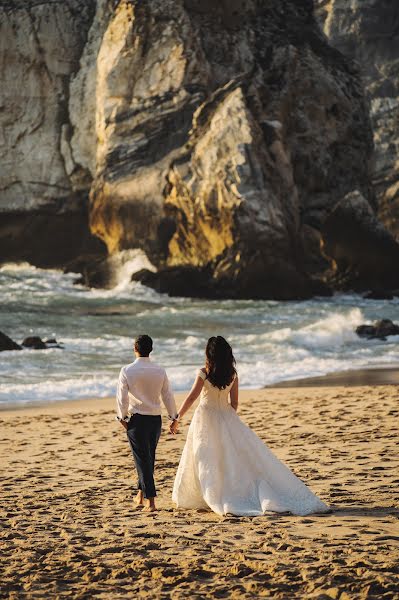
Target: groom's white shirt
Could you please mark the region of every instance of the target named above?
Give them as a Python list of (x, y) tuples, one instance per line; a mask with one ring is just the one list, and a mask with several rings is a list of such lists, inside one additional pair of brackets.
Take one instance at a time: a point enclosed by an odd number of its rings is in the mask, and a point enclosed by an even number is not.
[(132, 363), (126, 366), (121, 369), (118, 382), (116, 399), (117, 405), (117, 413), (120, 418), (124, 418), (129, 413), (137, 413), (145, 415), (161, 415), (161, 397), (170, 417), (176, 417), (177, 413), (175, 401), (174, 397), (166, 372), (164, 368), (151, 361), (149, 357), (139, 357)]

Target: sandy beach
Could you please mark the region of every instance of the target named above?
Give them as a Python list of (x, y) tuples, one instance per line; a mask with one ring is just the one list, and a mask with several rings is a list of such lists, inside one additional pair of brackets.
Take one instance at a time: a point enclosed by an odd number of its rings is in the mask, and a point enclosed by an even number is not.
[(1, 587), (1, 598), (260, 598), (378, 599), (399, 598), (399, 526), (398, 387), (388, 386), (358, 387), (308, 387), (241, 392), (239, 414), (284, 462), (334, 509), (331, 515), (301, 517), (277, 514), (254, 518), (220, 517), (210, 512), (177, 511), (171, 503), (171, 489), (190, 418), (186, 419), (179, 435), (172, 437), (164, 430), (159, 444), (156, 475), (159, 512), (145, 515), (133, 503), (135, 475), (130, 449), (121, 426), (114, 421), (113, 399), (68, 402), (1, 412)]

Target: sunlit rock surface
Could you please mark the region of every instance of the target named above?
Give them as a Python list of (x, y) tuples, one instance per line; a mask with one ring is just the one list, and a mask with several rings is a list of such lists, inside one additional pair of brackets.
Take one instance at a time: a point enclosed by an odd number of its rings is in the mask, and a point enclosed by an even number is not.
[[(172, 273), (172, 285), (181, 272), (178, 288), (190, 295), (198, 271), (203, 294), (243, 297), (304, 298), (324, 288), (318, 282), (333, 258), (326, 255), (321, 232), (330, 212), (346, 195), (356, 190), (374, 207), (369, 175), (372, 139), (368, 113), (356, 67), (328, 43), (315, 20), (311, 0), (216, 2), (208, 0), (175, 0), (62, 2), (32, 1), (2, 4), (1, 46), (2, 102), (0, 152), (4, 163), (0, 176), (0, 208), (4, 215), (18, 217), (0, 230), (0, 243), (10, 259), (24, 247), (24, 258), (34, 262), (48, 253), (48, 240), (62, 238), (58, 223), (73, 223), (71, 215), (79, 215), (61, 246), (75, 256), (101, 252), (87, 232), (87, 197), (90, 193), (89, 222), (92, 233), (104, 242), (110, 255), (134, 248), (142, 249), (161, 274), (164, 289), (168, 292), (168, 273)], [(42, 224), (29, 249), (24, 246), (20, 222), (27, 232), (43, 213)]]
[[(209, 290), (223, 290), (227, 296), (301, 298), (313, 293), (314, 286), (309, 276), (318, 275), (327, 264), (320, 252), (319, 229), (324, 218), (337, 201), (355, 188), (369, 196), (368, 165), (371, 141), (367, 112), (356, 73), (339, 52), (329, 47), (313, 18), (310, 2), (232, 3), (155, 1), (137, 4), (120, 2), (111, 13), (100, 43), (91, 33), (83, 57), (97, 53), (96, 77), (83, 74), (94, 67), (89, 61), (82, 62), (82, 72), (74, 78), (82, 83), (81, 99), (96, 97), (96, 120), (97, 142), (90, 219), (92, 230), (105, 241), (110, 253), (138, 246), (143, 248), (157, 268), (178, 270), (194, 267), (209, 277)], [(99, 6), (93, 26), (97, 32), (104, 21), (104, 5)], [(75, 157), (82, 153), (83, 144), (76, 135), (71, 139)], [(92, 109), (86, 119), (80, 119), (81, 129), (91, 130)], [(82, 113), (72, 99), (70, 107)]]

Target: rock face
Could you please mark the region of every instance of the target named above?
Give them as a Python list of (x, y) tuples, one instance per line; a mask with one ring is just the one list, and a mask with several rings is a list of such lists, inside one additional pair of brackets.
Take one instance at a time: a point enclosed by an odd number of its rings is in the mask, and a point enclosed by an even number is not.
[[(309, 296), (314, 289), (310, 278), (327, 265), (319, 250), (321, 222), (338, 200), (356, 187), (369, 197), (368, 164), (371, 142), (367, 112), (355, 71), (338, 52), (327, 46), (313, 18), (312, 2), (227, 2), (156, 0), (144, 3), (118, 2), (112, 11), (107, 3), (99, 3), (81, 62), (82, 68), (73, 81), (69, 106), (72, 122), (79, 121), (79, 132), (71, 137), (72, 155), (83, 159), (93, 178), (90, 218), (92, 231), (104, 240), (110, 253), (133, 247), (142, 247), (155, 265), (163, 270), (166, 289), (169, 272), (175, 282), (176, 270), (194, 267), (208, 278), (208, 289), (225, 290), (226, 295), (287, 298)], [(92, 136), (94, 113), (97, 144), (88, 155), (86, 140)], [(84, 111), (89, 98), (92, 110)]]
[(333, 271), (330, 276), (335, 288), (349, 288), (359, 291), (367, 289), (376, 290), (392, 290), (399, 286), (399, 275), (396, 267), (399, 263), (399, 245), (391, 234), (378, 219), (367, 200), (357, 191), (346, 195), (334, 208), (323, 223), (322, 232), (324, 245), (323, 249), (328, 256), (333, 258)]
[(347, 56), (356, 60), (361, 69), (363, 79), (370, 104), (375, 150), (372, 177), (378, 203), (378, 212), (382, 221), (399, 241), (399, 165), (398, 161), (399, 143), (399, 3), (391, 0), (316, 0), (316, 13), (330, 42)]
[[(3, 103), (12, 108), (0, 113), (4, 132), (0, 151), (6, 159), (0, 182), (0, 206), (5, 218), (0, 229), (1, 256), (44, 262), (47, 255), (61, 263), (88, 264), (80, 255), (101, 256), (101, 242), (96, 246), (85, 225), (88, 209), (91, 232), (103, 241), (109, 253), (141, 247), (160, 272), (157, 284), (166, 292), (171, 287), (191, 293), (198, 273), (198, 287), (212, 295), (289, 299), (307, 297), (321, 288), (317, 281), (331, 262), (320, 249), (323, 225), (336, 204), (355, 189), (373, 204), (368, 172), (372, 140), (367, 108), (355, 66), (327, 43), (314, 18), (312, 0), (236, 0), (216, 2), (209, 0), (92, 0), (83, 4), (79, 0), (53, 1), (22, 0), (2, 3), (1, 57)], [(22, 95), (20, 81), (27, 81)], [(86, 201), (90, 189), (89, 209)]]
[(61, 265), (82, 252), (103, 252), (103, 245), (91, 235), (88, 226), (88, 197), (91, 181), (82, 167), (73, 163), (69, 148), (71, 129), (68, 113), (69, 88), (71, 76), (79, 69), (79, 59), (86, 41), (88, 29), (92, 21), (95, 7), (94, 1), (67, 0), (63, 2), (48, 2), (14, 0), (0, 3), (0, 163), (0, 260), (27, 260), (42, 266)]

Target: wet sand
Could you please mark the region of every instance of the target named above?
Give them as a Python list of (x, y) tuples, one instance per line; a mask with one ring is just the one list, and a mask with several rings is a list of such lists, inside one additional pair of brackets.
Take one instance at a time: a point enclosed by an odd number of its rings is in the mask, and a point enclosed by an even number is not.
[(0, 591), (2, 598), (245, 598), (308, 599), (391, 599), (399, 597), (399, 523), (398, 388), (394, 386), (269, 389), (242, 392), (239, 411), (242, 418), (333, 510), (332, 514), (307, 516), (273, 515), (253, 518), (220, 517), (210, 512), (177, 511), (170, 500), (173, 480), (187, 430), (189, 417), (176, 438), (163, 431), (158, 450), (156, 479), (159, 493), (157, 514), (144, 514), (133, 505), (135, 475), (130, 450), (122, 427), (114, 420), (113, 400), (79, 401), (1, 412), (0, 466), (1, 470), (1, 506)]
[(330, 373), (322, 376), (302, 378), (285, 381), (266, 387), (287, 388), (297, 387), (342, 386), (356, 386), (395, 385), (399, 385), (399, 366), (395, 367), (379, 367), (367, 369), (354, 369)]

